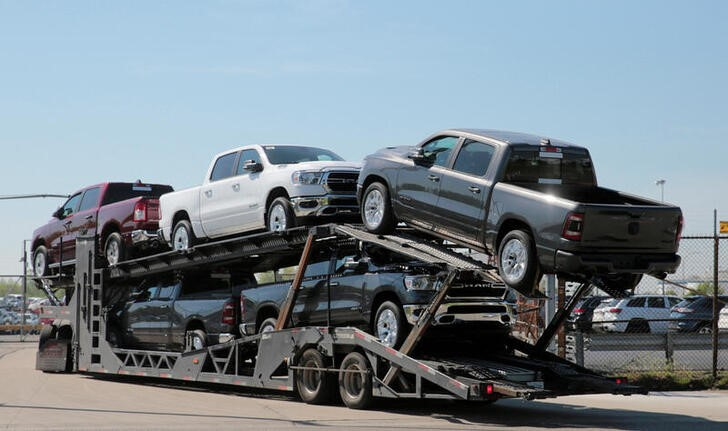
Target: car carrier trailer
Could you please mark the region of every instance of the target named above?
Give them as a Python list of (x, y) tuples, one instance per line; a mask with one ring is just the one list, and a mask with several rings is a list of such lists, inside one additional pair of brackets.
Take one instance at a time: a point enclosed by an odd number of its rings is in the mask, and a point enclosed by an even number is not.
[[(95, 237), (82, 237), (77, 240), (75, 273), (72, 280), (61, 276), (53, 281), (65, 289), (69, 297), (65, 306), (45, 307), (43, 314), (55, 318), (41, 333), (35, 368), (43, 371), (78, 372), (94, 375), (118, 375), (290, 391), (296, 391), (306, 403), (324, 403), (337, 396), (350, 408), (367, 408), (375, 398), (427, 398), (491, 402), (504, 398), (538, 399), (572, 394), (607, 393), (627, 395), (645, 392), (642, 388), (627, 384), (624, 380), (605, 377), (545, 351), (553, 336), (588, 285), (587, 281), (581, 284), (568, 304), (560, 310), (534, 346), (509, 335), (475, 340), (461, 340), (455, 332), (451, 340), (426, 349), (422, 348), (435, 313), (447, 295), (451, 282), (459, 275), (469, 272), (487, 284), (502, 284), (495, 268), (406, 230), (390, 235), (375, 235), (349, 225), (325, 225), (309, 229), (299, 228), (283, 232), (258, 234), (203, 244), (187, 250), (168, 252), (120, 263), (109, 268), (96, 268)], [(108, 312), (116, 302), (125, 300), (128, 295), (121, 282), (164, 272), (215, 267), (244, 268), (249, 263), (282, 253), (300, 256), (299, 265), (274, 331), (241, 338), (189, 352), (174, 352), (119, 348), (107, 342)], [(386, 346), (365, 331), (348, 327), (286, 327), (312, 248), (316, 246), (329, 246), (352, 241), (370, 242), (414, 259), (441, 265), (445, 274), (444, 281), (398, 351)]]

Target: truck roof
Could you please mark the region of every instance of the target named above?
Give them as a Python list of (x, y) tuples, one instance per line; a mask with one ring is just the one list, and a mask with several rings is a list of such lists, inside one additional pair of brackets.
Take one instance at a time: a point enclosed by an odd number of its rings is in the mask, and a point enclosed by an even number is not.
[(565, 141), (550, 138), (546, 136), (517, 132), (487, 129), (456, 128), (446, 130), (438, 133), (437, 135), (448, 133), (453, 133), (461, 135), (470, 135), (474, 137), (483, 138), (503, 144), (508, 145), (517, 144), (538, 145), (542, 145), (543, 140), (548, 140), (551, 145), (566, 147), (581, 147)]

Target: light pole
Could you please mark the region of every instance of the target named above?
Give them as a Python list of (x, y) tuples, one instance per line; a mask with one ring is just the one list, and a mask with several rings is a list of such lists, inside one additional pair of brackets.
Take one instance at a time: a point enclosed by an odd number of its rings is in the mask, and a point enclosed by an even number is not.
[[(655, 181), (655, 185), (659, 187), (660, 187), (660, 202), (664, 204), (664, 186), (667, 180), (663, 179), (659, 179)], [(665, 293), (665, 284), (664, 280), (662, 280), (661, 285), (662, 294), (664, 297)]]

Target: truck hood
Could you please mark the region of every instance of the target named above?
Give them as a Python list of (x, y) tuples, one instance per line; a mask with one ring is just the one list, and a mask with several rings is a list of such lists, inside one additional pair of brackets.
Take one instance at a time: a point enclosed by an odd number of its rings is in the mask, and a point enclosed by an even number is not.
[(374, 153), (365, 158), (395, 159), (407, 159), (410, 152), (416, 149), (416, 146), (411, 146), (407, 145), (403, 146), (388, 147), (380, 149)]

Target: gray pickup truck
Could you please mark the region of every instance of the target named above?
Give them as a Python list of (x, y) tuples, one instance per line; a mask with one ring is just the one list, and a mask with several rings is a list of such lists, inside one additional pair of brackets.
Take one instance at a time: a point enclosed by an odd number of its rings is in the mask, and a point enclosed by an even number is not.
[(569, 277), (597, 277), (606, 291), (615, 295), (636, 286), (644, 273), (659, 276), (674, 272), (680, 262), (677, 252), (682, 224), (682, 214), (680, 208), (598, 186), (588, 150), (565, 142), (527, 134), (488, 130), (455, 129), (438, 132), (416, 146), (386, 148), (366, 157), (358, 182), (358, 196), (363, 221), (367, 229), (376, 233), (388, 233), (400, 221), (422, 231), (496, 256), (499, 271), (506, 284), (523, 293), (532, 293), (542, 273), (557, 273)]
[(188, 272), (181, 275), (145, 279), (133, 289), (128, 301), (111, 311), (109, 334), (109, 341), (117, 347), (161, 350), (184, 351), (197, 350), (209, 345), (225, 342), (237, 337), (239, 316), (239, 288), (232, 286), (228, 277), (207, 272), (197, 273)]

